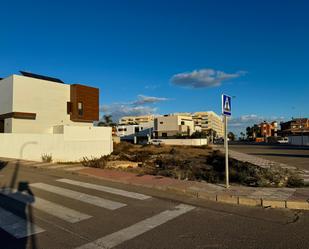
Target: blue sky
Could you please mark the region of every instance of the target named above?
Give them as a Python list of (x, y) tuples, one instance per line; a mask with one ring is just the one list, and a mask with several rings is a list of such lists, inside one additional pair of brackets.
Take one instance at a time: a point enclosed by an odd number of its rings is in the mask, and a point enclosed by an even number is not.
[(135, 0), (107, 1), (30, 1), (1, 1), (0, 44), (0, 77), (4, 77), (22, 70), (58, 77), (69, 83), (80, 83), (92, 85), (100, 88), (100, 99), (102, 110), (111, 113), (116, 117), (125, 114), (144, 114), (148, 113), (163, 114), (174, 112), (189, 112), (211, 110), (220, 113), (221, 92), (234, 96), (233, 101), (233, 117), (231, 121), (231, 129), (237, 131), (251, 123), (273, 119), (282, 120), (300, 116), (309, 116), (309, 2), (305, 0), (257, 1), (224, 0), (202, 1), (139, 1)]

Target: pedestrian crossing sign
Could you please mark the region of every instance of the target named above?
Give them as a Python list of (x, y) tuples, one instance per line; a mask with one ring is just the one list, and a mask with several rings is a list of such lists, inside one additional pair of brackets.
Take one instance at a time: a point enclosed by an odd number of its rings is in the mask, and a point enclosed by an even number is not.
[(231, 116), (231, 97), (225, 94), (222, 94), (222, 114), (227, 116)]

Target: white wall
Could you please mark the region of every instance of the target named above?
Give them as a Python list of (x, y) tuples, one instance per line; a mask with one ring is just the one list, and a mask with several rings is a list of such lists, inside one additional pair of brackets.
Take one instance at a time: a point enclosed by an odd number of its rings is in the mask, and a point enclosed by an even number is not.
[[(13, 109), (12, 107), (13, 103), (13, 86), (12, 81), (13, 83), (13, 78), (12, 76), (1, 80), (0, 81), (0, 115), (2, 114), (11, 113)], [(11, 120), (7, 119), (4, 124), (4, 132), (11, 132), (11, 124), (12, 126)]]
[(201, 139), (155, 139), (162, 141), (162, 144), (171, 145), (183, 145), (196, 146), (207, 145), (207, 139), (205, 138)]
[(289, 143), (293, 145), (302, 145), (309, 146), (309, 136), (289, 136), (288, 139), (289, 139)]
[(12, 83), (13, 77), (10, 77), (0, 80), (0, 114), (3, 114), (12, 112), (13, 91), (13, 85)]
[(53, 127), (57, 125), (61, 125), (88, 126), (93, 124), (79, 122), (71, 122), (69, 113), (67, 115), (67, 102), (70, 101), (70, 85), (43, 80), (17, 75), (13, 75), (13, 112), (37, 113), (35, 120), (17, 119), (13, 119), (12, 124), (13, 129), (12, 130), (13, 133), (53, 133)]
[(64, 134), (21, 134), (7, 133), (0, 134), (0, 157), (16, 158), (29, 160), (40, 161), (43, 154), (51, 154), (54, 162), (61, 161), (77, 161), (86, 156), (89, 157), (98, 157), (112, 153), (113, 148), (111, 128), (109, 127), (93, 127), (87, 130), (88, 127), (64, 127)]

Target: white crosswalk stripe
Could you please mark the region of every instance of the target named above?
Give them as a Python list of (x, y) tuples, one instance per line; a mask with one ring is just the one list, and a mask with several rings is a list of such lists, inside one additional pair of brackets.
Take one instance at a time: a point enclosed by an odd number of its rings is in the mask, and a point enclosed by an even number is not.
[(77, 186), (96, 190), (113, 194), (131, 198), (142, 200), (145, 200), (151, 198), (151, 196), (149, 196), (133, 192), (126, 191), (110, 187), (108, 187), (100, 185), (92, 184), (84, 182), (77, 181), (68, 179), (58, 179), (57, 181)]
[(30, 236), (31, 235), (39, 233), (46, 231), (45, 230), (34, 224), (0, 207), (0, 228), (4, 230), (11, 235), (18, 239)]
[(126, 206), (126, 204), (114, 201), (109, 200), (95, 196), (90, 195), (83, 193), (67, 189), (50, 185), (43, 183), (34, 183), (29, 186), (40, 189), (60, 195), (73, 199), (90, 204), (111, 210), (113, 210)]
[[(32, 206), (33, 207), (44, 212), (56, 217), (57, 217), (70, 223), (74, 223), (87, 219), (91, 218), (92, 216), (71, 209), (55, 203), (42, 199), (38, 197), (33, 197), (33, 201)], [(27, 204), (29, 199), (29, 195), (28, 194), (24, 194), (20, 192), (10, 192), (6, 191), (1, 193), (4, 194), (4, 195), (17, 201)]]
[(133, 225), (101, 238), (77, 248), (75, 249), (105, 249), (112, 248), (128, 240), (132, 239), (161, 225), (173, 219), (194, 209), (195, 207), (189, 205), (181, 204), (177, 206), (172, 210), (167, 210), (154, 216), (141, 221)]

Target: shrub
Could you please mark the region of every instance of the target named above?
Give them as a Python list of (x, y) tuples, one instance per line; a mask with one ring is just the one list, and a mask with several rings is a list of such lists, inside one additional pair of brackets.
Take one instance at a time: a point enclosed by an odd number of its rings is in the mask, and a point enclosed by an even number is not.
[(105, 168), (107, 164), (109, 156), (103, 156), (99, 158), (97, 158), (91, 157), (93, 158), (84, 157), (82, 161), (81, 160), (82, 165), (86, 167), (101, 168)]
[(287, 186), (290, 187), (303, 187), (305, 184), (303, 179), (301, 179), (299, 175), (293, 174), (291, 175), (290, 175), (287, 181)]
[(41, 156), (42, 162), (48, 163), (52, 162), (52, 155), (50, 154), (44, 154)]
[(119, 143), (114, 146), (112, 154), (115, 155), (117, 155), (121, 153), (127, 153), (131, 150), (130, 149), (134, 147), (134, 145), (130, 143), (126, 142), (123, 142)]

